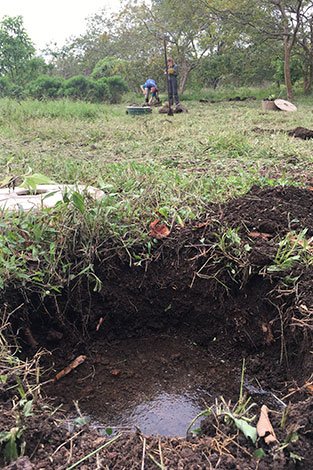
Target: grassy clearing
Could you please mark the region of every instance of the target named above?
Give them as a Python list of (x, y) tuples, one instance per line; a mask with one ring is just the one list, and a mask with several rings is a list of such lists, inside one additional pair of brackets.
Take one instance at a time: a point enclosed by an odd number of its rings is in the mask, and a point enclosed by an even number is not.
[[(312, 180), (313, 141), (304, 141), (292, 138), (282, 131), (298, 126), (313, 127), (312, 103), (301, 99), (298, 113), (262, 112), (259, 101), (206, 104), (188, 102), (189, 113), (172, 117), (158, 114), (156, 109), (149, 117), (131, 117), (125, 114), (125, 105), (112, 106), (63, 101), (45, 103), (32, 101), (19, 102), (0, 100), (0, 156), (1, 180), (10, 175), (24, 175), (31, 168), (34, 173), (42, 173), (59, 183), (84, 183), (101, 187), (106, 193), (104, 200), (96, 208), (86, 200), (83, 211), (77, 210), (69, 200), (63, 207), (37, 215), (5, 215), (1, 227), (1, 271), (2, 287), (12, 280), (39, 287), (44, 292), (60, 288), (70, 274), (75, 277), (85, 270), (91, 275), (96, 250), (92, 249), (109, 238), (127, 250), (134, 244), (141, 244), (145, 253), (151, 250), (151, 241), (147, 238), (149, 222), (160, 216), (170, 223), (174, 219), (180, 223), (201, 216), (209, 203), (222, 201), (247, 192), (252, 185), (303, 184)], [(74, 272), (71, 258), (77, 258)]]
[[(117, 201), (125, 206), (125, 215), (128, 222), (151, 219), (160, 206), (166, 206), (171, 213), (178, 211), (183, 219), (196, 216), (203, 211), (208, 202), (223, 200), (247, 191), (252, 184), (299, 183), (312, 177), (311, 169), (313, 142), (294, 139), (279, 131), (293, 128), (299, 125), (313, 128), (313, 115), (311, 111), (311, 102), (302, 101), (296, 114), (262, 113), (259, 102), (239, 103), (222, 103), (211, 105), (188, 102), (189, 113), (169, 118), (154, 111), (153, 116), (132, 118), (125, 114), (125, 106), (104, 106), (81, 103), (59, 102), (42, 103), (30, 102), (17, 103), (5, 100), (0, 103), (1, 124), (0, 133), (0, 154), (1, 178), (8, 174), (24, 174), (30, 166), (34, 172), (44, 173), (56, 181), (70, 183), (82, 182), (103, 187)], [(254, 128), (271, 129), (274, 131), (261, 133)]]

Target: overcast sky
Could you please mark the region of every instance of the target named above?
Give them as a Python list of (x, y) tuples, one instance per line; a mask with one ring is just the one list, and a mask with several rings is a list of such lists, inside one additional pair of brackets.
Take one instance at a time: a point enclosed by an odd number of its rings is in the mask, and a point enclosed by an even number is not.
[(24, 25), (27, 32), (38, 50), (42, 48), (51, 41), (56, 42), (60, 45), (64, 45), (65, 39), (73, 35), (78, 35), (84, 32), (86, 24), (85, 19), (103, 8), (118, 9), (122, 2), (119, 0), (54, 0), (50, 1), (38, 0), (0, 0), (0, 21), (5, 15), (10, 16), (21, 15), (24, 19)]

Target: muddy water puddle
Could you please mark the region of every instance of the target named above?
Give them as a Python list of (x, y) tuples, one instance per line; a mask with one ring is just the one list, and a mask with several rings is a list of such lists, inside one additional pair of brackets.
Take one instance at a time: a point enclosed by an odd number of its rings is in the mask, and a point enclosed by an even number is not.
[(53, 393), (68, 411), (74, 411), (74, 401), (78, 402), (81, 413), (90, 417), (92, 421), (104, 426), (132, 430), (139, 428), (144, 434), (157, 434), (169, 436), (184, 436), (192, 419), (207, 407), (213, 404), (216, 397), (222, 395), (227, 399), (235, 399), (238, 395), (240, 375), (240, 362), (234, 361), (213, 343), (211, 347), (205, 349), (186, 337), (164, 335), (145, 338), (136, 338), (107, 343), (95, 343), (87, 355), (87, 360), (77, 370), (54, 385)]

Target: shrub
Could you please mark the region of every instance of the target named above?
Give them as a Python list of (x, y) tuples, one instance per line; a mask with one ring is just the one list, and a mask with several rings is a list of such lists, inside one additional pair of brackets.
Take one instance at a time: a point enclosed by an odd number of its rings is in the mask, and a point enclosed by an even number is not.
[(91, 78), (88, 82), (88, 93), (87, 97), (89, 101), (94, 102), (101, 102), (110, 101), (111, 97), (110, 93), (110, 89), (106, 79), (92, 80)]
[(60, 77), (44, 76), (40, 76), (35, 80), (30, 83), (28, 89), (29, 94), (34, 98), (41, 100), (42, 99), (54, 99), (60, 96), (63, 84), (64, 83), (64, 79)]
[(113, 77), (108, 77), (106, 80), (109, 87), (110, 95), (110, 103), (119, 103), (121, 100), (123, 93), (127, 92), (128, 91), (128, 87), (125, 81), (122, 77), (118, 76), (111, 76)]
[(87, 99), (88, 95), (89, 87), (89, 79), (81, 75), (77, 76), (75, 76), (65, 81), (64, 84), (63, 90), (64, 92), (64, 96), (74, 99), (78, 99), (82, 100)]
[(0, 77), (0, 98), (10, 96), (10, 93), (12, 86), (11, 82), (5, 77)]

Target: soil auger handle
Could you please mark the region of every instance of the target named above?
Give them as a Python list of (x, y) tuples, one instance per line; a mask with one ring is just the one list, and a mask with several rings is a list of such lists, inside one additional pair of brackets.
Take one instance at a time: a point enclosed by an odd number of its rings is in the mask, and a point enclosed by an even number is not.
[(167, 85), (168, 99), (169, 105), (168, 116), (173, 116), (174, 114), (171, 106), (170, 99), (169, 79), (168, 69), (167, 58), (167, 48), (166, 41), (166, 37), (164, 34), (164, 51), (165, 65), (166, 75)]

